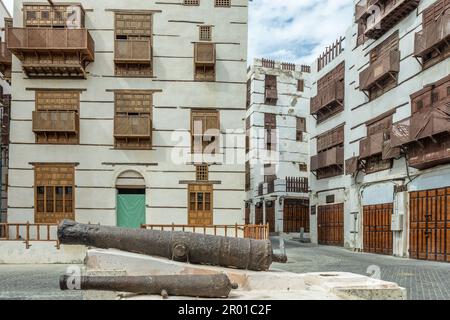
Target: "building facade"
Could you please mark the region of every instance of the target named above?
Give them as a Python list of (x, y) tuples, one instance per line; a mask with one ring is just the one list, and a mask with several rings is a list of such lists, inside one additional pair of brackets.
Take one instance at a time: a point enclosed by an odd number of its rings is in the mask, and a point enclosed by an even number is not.
[(246, 222), (254, 224), (269, 224), (270, 232), (299, 233), (303, 228), (303, 232), (309, 233), (309, 191), (308, 187), (309, 149), (309, 94), (310, 88), (309, 75), (310, 67), (261, 59), (256, 59), (249, 69), (248, 75), (246, 128), (247, 136), (246, 188), (247, 192), (246, 213)]
[(315, 119), (313, 127), (311, 169), (311, 229), (313, 242), (346, 247), (367, 252), (430, 260), (450, 261), (450, 213), (449, 200), (450, 156), (447, 145), (449, 140), (450, 66), (450, 0), (367, 1), (355, 1), (355, 20), (342, 39), (331, 46), (318, 60), (312, 71), (312, 87), (311, 112)]
[(5, 222), (7, 209), (8, 173), (9, 149), (10, 106), (11, 102), (11, 90), (10, 86), (11, 82), (11, 72), (12, 56), (10, 52), (7, 48), (6, 34), (5, 29), (12, 24), (12, 18), (10, 14), (2, 1), (0, 1), (0, 29), (3, 31), (0, 31), (0, 111), (0, 164), (0, 177), (1, 181), (0, 196), (0, 223)]
[(13, 53), (12, 76), (12, 94), (8, 213), (7, 222), (55, 223), (66, 217), (77, 221), (136, 228), (143, 224), (235, 225), (244, 223), (245, 178), (244, 151), (245, 134), (244, 130), (246, 85), (247, 27), (248, 13), (247, 0), (178, 0), (169, 2), (128, 0), (124, 1), (101, 1), (83, 0), (78, 3), (62, 1), (45, 2), (37, 0), (14, 1), (14, 26), (8, 29), (8, 47)]

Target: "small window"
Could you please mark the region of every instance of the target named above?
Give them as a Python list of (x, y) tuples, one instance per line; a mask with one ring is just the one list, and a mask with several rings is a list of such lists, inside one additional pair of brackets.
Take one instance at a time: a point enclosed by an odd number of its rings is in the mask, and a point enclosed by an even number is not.
[(303, 133), (306, 132), (306, 119), (304, 118), (298, 117), (297, 119), (296, 136), (296, 141), (301, 142), (303, 141)]
[(207, 164), (203, 164), (199, 165), (196, 165), (196, 180), (199, 181), (208, 181), (209, 179), (209, 168)]
[(439, 101), (439, 94), (438, 92), (434, 92), (433, 94), (432, 92), (432, 103), (435, 103)]
[(299, 165), (299, 171), (302, 172), (306, 172), (308, 171), (308, 167), (307, 164), (303, 163), (302, 163), (300, 164)]
[(335, 196), (333, 195), (330, 195), (326, 196), (326, 203), (329, 204), (334, 203), (335, 201)]
[(215, 7), (231, 7), (231, 0), (215, 0)]
[(420, 100), (416, 102), (416, 107), (417, 111), (420, 111), (423, 107), (423, 102), (424, 101)]
[(199, 29), (199, 40), (202, 41), (211, 41), (212, 39), (212, 27), (210, 26), (208, 26), (204, 25), (206, 26), (200, 26)]
[(199, 6), (200, 4), (200, 0), (184, 0), (183, 4), (186, 6)]
[(304, 80), (298, 80), (297, 87), (297, 91), (302, 92), (304, 91)]

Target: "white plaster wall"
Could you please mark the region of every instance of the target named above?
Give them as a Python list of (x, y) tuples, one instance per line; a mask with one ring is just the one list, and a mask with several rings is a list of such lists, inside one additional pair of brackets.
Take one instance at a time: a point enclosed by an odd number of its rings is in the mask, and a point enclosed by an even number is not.
[[(115, 179), (122, 171), (130, 169), (140, 171), (145, 179), (147, 190), (147, 223), (187, 223), (187, 184), (179, 184), (179, 180), (195, 180), (195, 168), (190, 161), (173, 162), (172, 155), (190, 152), (190, 108), (217, 108), (220, 112), (221, 131), (225, 133), (228, 129), (240, 129), (239, 137), (242, 141), (236, 148), (226, 147), (223, 152), (225, 157), (237, 151), (244, 152), (244, 133), (247, 51), (247, 0), (232, 0), (232, 8), (214, 8), (213, 1), (202, 1), (200, 7), (191, 7), (153, 0), (149, 1), (130, 0), (109, 2), (103, 1), (81, 0), (86, 12), (86, 25), (95, 41), (96, 61), (89, 65), (87, 79), (28, 79), (22, 72), (20, 61), (13, 56), (13, 104), (12, 108), (11, 153), (9, 221), (33, 221), (34, 203), (32, 162), (74, 162), (79, 164), (76, 168), (76, 219), (80, 221), (112, 225), (116, 223), (116, 200)], [(161, 10), (154, 14), (153, 31), (153, 46), (154, 78), (114, 78), (113, 59), (114, 13), (105, 9)], [(71, 88), (84, 89), (80, 96), (80, 145), (65, 146), (57, 145), (36, 145), (32, 127), (32, 112), (35, 107), (35, 92), (26, 88)], [(110, 89), (153, 89), (162, 91), (154, 94), (153, 123), (154, 149), (146, 151), (118, 150), (113, 149), (114, 96)], [(240, 162), (228, 164), (222, 161), (211, 167), (210, 179), (221, 180), (221, 185), (214, 185), (214, 223), (232, 224), (242, 222), (245, 196), (244, 187), (244, 160)], [(193, 63), (194, 49), (193, 42), (198, 41), (198, 24), (213, 24), (213, 42), (220, 42), (217, 46), (216, 82), (193, 82)], [(22, 1), (15, 1), (14, 27), (22, 26)], [(37, 0), (27, 2), (43, 2)]]

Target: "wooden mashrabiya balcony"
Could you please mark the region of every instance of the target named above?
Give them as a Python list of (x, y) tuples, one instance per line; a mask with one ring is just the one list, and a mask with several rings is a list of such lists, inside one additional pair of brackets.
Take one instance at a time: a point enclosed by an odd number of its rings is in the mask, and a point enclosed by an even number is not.
[(378, 84), (386, 79), (386, 78), (391, 77), (395, 80), (400, 68), (400, 51), (394, 50), (388, 53), (374, 62), (367, 68), (363, 70), (360, 74), (360, 90), (364, 91), (368, 91)]
[(344, 166), (344, 147), (335, 147), (328, 150), (320, 153), (316, 155), (311, 158), (311, 171), (317, 171), (317, 170), (333, 166)]
[(367, 26), (364, 33), (366, 37), (373, 39), (379, 39), (384, 34), (398, 23), (415, 9), (419, 6), (420, 0), (361, 0), (356, 7), (356, 19), (366, 19)]
[(114, 59), (115, 63), (124, 64), (151, 64), (152, 60), (152, 49), (151, 40), (150, 39), (146, 40), (115, 40), (115, 54)]
[(116, 115), (114, 122), (114, 137), (121, 139), (152, 139), (152, 123), (150, 115)]
[(344, 100), (344, 94), (345, 90), (343, 81), (333, 81), (325, 87), (320, 89), (317, 95), (311, 99), (310, 113), (314, 115), (318, 113), (321, 110), (328, 107), (332, 108), (337, 106), (342, 108)]
[(73, 111), (33, 111), (33, 132), (38, 133), (71, 133), (76, 134), (79, 130), (79, 118), (77, 113)]
[(95, 55), (95, 45), (92, 37), (87, 29), (47, 28), (31, 28), (8, 28), (8, 49), (21, 60), (24, 72), (30, 77), (86, 77), (86, 67), (89, 63), (94, 61)]
[(432, 22), (421, 31), (415, 34), (415, 44), (414, 53), (415, 57), (423, 58), (430, 53), (435, 50), (439, 50), (439, 47), (442, 45), (450, 46), (450, 12), (447, 12), (438, 19)]

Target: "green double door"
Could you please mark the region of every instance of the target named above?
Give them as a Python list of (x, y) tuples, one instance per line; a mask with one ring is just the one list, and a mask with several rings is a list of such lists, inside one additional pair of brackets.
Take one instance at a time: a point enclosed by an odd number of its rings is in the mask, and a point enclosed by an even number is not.
[(117, 226), (127, 228), (140, 228), (142, 224), (146, 224), (145, 213), (145, 194), (137, 193), (128, 193), (130, 192), (123, 193), (119, 191), (117, 195)]

